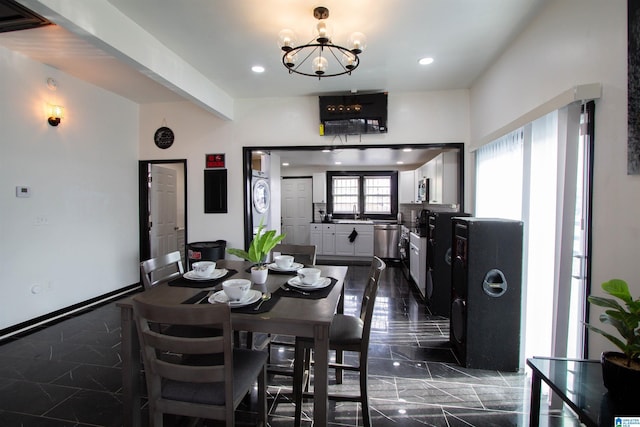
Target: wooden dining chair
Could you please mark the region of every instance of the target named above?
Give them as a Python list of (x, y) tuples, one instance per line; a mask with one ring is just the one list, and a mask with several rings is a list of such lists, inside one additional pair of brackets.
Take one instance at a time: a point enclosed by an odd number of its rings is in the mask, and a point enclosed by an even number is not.
[(317, 250), (316, 245), (306, 245), (284, 244), (277, 244), (272, 251), (272, 259), (278, 255), (292, 255), (294, 258), (294, 262), (300, 263), (304, 265), (316, 265), (316, 254)]
[[(342, 370), (359, 372), (360, 395), (329, 394), (329, 400), (360, 402), (363, 416), (363, 427), (371, 427), (371, 419), (368, 398), (368, 349), (374, 306), (378, 288), (380, 275), (386, 267), (385, 263), (379, 258), (374, 256), (369, 273), (367, 283), (362, 298), (359, 316), (336, 314), (331, 322), (329, 337), (329, 348), (338, 352), (359, 352), (358, 364), (354, 365), (342, 363), (342, 356), (336, 356), (337, 363), (330, 363), (328, 367), (336, 369), (337, 383), (342, 383)], [(293, 389), (295, 406), (295, 426), (299, 426), (301, 421), (302, 403), (303, 397), (311, 397), (312, 393), (308, 393), (310, 377), (311, 350), (314, 344), (312, 339), (297, 337), (296, 342), (294, 368), (294, 380)]]
[[(191, 305), (184, 304), (157, 305), (143, 301), (136, 296), (133, 300), (134, 316), (141, 346), (147, 386), (150, 420), (154, 427), (162, 427), (164, 413), (204, 419), (223, 420), (226, 426), (235, 426), (235, 410), (243, 399), (253, 388), (256, 381), (258, 385), (258, 425), (267, 426), (266, 397), (266, 364), (267, 356), (265, 352), (232, 347), (232, 330), (229, 305), (223, 304)], [(176, 326), (211, 327), (223, 333), (215, 332), (209, 337), (178, 337), (158, 332), (165, 330), (167, 325)]]
[(182, 262), (180, 251), (175, 251), (164, 255), (143, 261), (140, 263), (140, 267), (143, 285), (145, 289), (149, 289), (161, 283), (167, 282), (173, 279), (181, 277), (184, 273), (184, 268)]

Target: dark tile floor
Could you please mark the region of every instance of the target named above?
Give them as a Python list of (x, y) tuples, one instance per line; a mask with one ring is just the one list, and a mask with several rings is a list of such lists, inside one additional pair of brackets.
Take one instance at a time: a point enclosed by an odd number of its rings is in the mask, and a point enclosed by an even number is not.
[[(376, 304), (371, 338), (369, 388), (374, 426), (523, 426), (528, 424), (529, 381), (525, 372), (516, 373), (464, 369), (460, 367), (448, 345), (448, 320), (429, 315), (411, 283), (406, 280), (398, 267), (390, 264), (383, 274)], [(120, 336), (119, 310), (113, 302), (98, 308), (71, 316), (55, 323), (0, 343), (0, 426), (122, 426)], [(271, 376), (269, 380), (269, 422), (272, 427), (293, 425), (294, 407), (290, 400), (291, 380), (285, 376)], [(353, 314), (357, 311), (368, 267), (351, 264), (346, 284), (345, 312)], [(358, 403), (331, 403), (330, 421), (332, 426), (359, 426), (363, 424)], [(541, 424), (547, 426), (580, 426), (579, 422), (569, 413), (544, 414)], [(274, 347), (272, 357), (275, 362), (291, 364), (292, 350)], [(165, 426), (195, 425), (201, 426), (216, 425), (201, 421), (194, 423), (175, 417), (167, 417)], [(239, 422), (252, 423), (251, 402), (238, 413)], [(346, 375), (341, 389), (358, 390), (357, 376)], [(306, 401), (303, 408), (304, 426), (311, 426), (311, 401)]]

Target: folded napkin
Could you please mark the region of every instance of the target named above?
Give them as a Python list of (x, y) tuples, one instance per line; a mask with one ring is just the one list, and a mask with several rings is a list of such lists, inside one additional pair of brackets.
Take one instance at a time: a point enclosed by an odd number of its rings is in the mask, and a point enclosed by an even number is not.
[(215, 286), (223, 281), (228, 279), (237, 273), (237, 270), (232, 269), (228, 269), (227, 273), (223, 276), (215, 279), (209, 280), (190, 280), (184, 277), (184, 276), (173, 280), (167, 283), (169, 286), (173, 286), (195, 288), (211, 288)]
[[(273, 293), (273, 296), (281, 297), (283, 296), (292, 298), (315, 299), (319, 299), (326, 298), (329, 294), (337, 282), (337, 279), (330, 277), (329, 278), (331, 281), (330, 285), (320, 289), (315, 290), (301, 289), (290, 286), (286, 281), (283, 286)], [(305, 295), (297, 291), (298, 290), (309, 294)], [(286, 287), (290, 290), (285, 290)]]

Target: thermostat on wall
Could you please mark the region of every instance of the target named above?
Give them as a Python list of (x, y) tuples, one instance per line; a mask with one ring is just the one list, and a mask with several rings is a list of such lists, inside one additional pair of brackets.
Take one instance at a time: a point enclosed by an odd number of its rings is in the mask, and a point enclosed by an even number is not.
[(22, 198), (30, 197), (31, 193), (30, 188), (29, 186), (17, 186), (16, 189), (16, 197), (24, 197)]

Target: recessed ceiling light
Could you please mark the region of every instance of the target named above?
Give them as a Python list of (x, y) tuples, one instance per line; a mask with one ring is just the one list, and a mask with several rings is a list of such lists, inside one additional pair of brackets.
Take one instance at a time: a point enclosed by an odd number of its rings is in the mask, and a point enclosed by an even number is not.
[(430, 57), (424, 57), (426, 58), (422, 58), (418, 61), (420, 65), (428, 65), (434, 62), (434, 59)]
[(412, 148), (405, 148), (404, 147), (403, 152), (411, 152), (412, 150)]
[(322, 152), (325, 153), (329, 153), (332, 151), (329, 149), (323, 149)]
[(397, 164), (401, 165), (405, 163), (402, 161), (397, 161), (396, 164)]
[(291, 165), (287, 162), (284, 162), (283, 161), (282, 166), (288, 166)]
[(261, 73), (265, 71), (265, 68), (262, 66), (256, 65), (251, 68), (253, 72), (257, 73)]
[(341, 161), (337, 161), (336, 160), (335, 165), (340, 165), (343, 163)]

